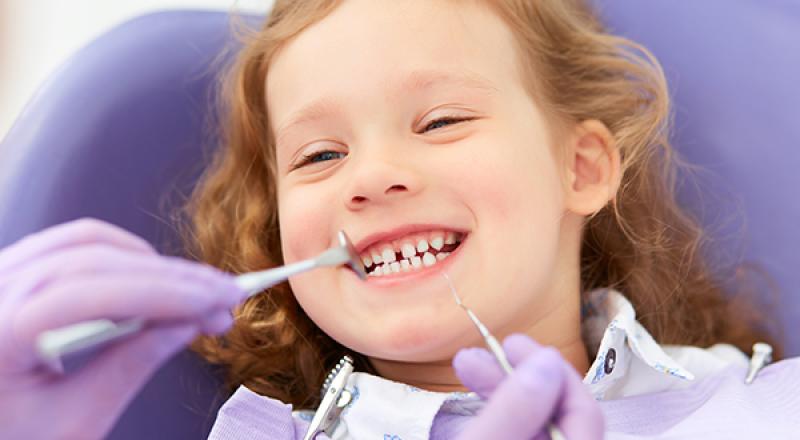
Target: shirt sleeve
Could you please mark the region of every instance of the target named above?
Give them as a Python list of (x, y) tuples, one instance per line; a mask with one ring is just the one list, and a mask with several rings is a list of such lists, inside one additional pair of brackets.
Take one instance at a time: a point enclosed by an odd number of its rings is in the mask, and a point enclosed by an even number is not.
[(292, 406), (258, 394), (241, 385), (237, 390), (220, 409), (209, 436), (209, 440), (296, 440), (296, 424), (292, 416)]

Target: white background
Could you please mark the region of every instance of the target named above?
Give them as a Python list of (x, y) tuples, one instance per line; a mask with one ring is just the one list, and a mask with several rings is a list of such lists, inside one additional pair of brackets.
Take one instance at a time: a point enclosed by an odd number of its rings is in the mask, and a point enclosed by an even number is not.
[(36, 88), (63, 60), (94, 38), (116, 25), (133, 17), (153, 11), (168, 9), (192, 9), (237, 10), (245, 12), (267, 13), (273, 0), (0, 0), (0, 140), (4, 137), (12, 123)]

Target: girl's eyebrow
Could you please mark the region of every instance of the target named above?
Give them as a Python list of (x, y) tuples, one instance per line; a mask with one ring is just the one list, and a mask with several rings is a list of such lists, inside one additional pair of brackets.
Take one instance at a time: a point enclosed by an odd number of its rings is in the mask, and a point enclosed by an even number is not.
[(488, 92), (497, 92), (498, 88), (489, 80), (478, 73), (466, 71), (454, 72), (439, 70), (417, 70), (412, 72), (401, 82), (397, 92), (399, 94), (404, 94), (412, 91), (429, 89), (439, 85), (448, 84), (471, 89), (476, 89)]
[[(472, 89), (490, 93), (499, 91), (490, 81), (483, 76), (473, 72), (451, 72), (439, 70), (415, 70), (401, 80), (395, 91), (395, 96), (399, 98), (415, 91), (425, 91), (441, 85), (453, 85), (457, 87)], [(340, 101), (331, 97), (324, 97), (313, 101), (295, 112), (276, 132), (276, 143), (281, 145), (281, 140), (293, 127), (323, 119), (334, 114), (339, 113), (343, 110)]]
[(276, 135), (276, 144), (280, 145), (282, 139), (293, 127), (323, 119), (333, 114), (341, 112), (342, 108), (337, 100), (331, 97), (325, 97), (313, 101), (297, 111), (280, 127), (275, 131)]

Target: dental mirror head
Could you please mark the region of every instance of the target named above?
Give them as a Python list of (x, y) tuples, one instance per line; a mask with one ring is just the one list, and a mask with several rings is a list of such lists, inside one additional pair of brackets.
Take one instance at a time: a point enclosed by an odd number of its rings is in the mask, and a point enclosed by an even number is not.
[(338, 237), (339, 245), (346, 249), (349, 256), (349, 260), (346, 264), (358, 275), (360, 279), (364, 280), (367, 278), (367, 274), (361, 259), (357, 253), (354, 246), (344, 231), (340, 230), (338, 233)]

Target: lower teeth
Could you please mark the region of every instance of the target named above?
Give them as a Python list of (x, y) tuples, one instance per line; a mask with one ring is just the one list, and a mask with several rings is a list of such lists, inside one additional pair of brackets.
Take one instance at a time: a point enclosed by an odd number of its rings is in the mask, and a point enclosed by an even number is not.
[(432, 266), (448, 257), (451, 252), (440, 252), (435, 255), (429, 252), (426, 252), (422, 257), (414, 256), (409, 259), (403, 259), (398, 262), (387, 263), (375, 267), (369, 274), (369, 276), (380, 276), (389, 275), (400, 272), (406, 272), (413, 271)]

